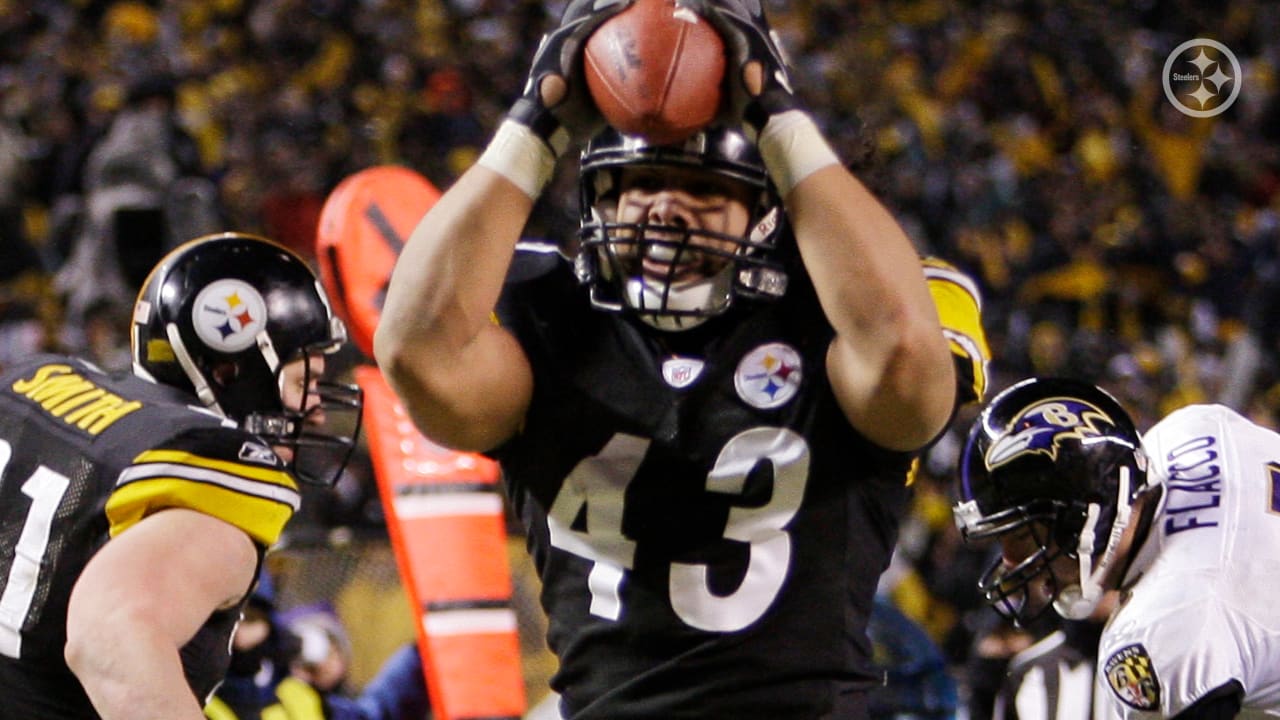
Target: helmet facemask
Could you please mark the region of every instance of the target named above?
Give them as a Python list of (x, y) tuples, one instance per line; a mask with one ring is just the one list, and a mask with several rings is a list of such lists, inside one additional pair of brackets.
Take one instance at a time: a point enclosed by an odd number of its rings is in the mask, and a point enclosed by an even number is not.
[[(589, 286), (591, 301), (597, 309), (632, 313), (655, 328), (671, 331), (689, 329), (729, 309), (738, 297), (775, 298), (785, 293), (787, 277), (777, 253), (781, 229), (782, 211), (762, 166), (735, 135), (702, 133), (682, 146), (653, 147), (636, 138), (606, 133), (589, 146), (583, 157), (581, 247), (575, 263), (580, 280)], [(659, 224), (648, 215), (626, 222), (618, 220), (623, 171), (648, 169), (655, 178), (662, 173), (693, 175), (706, 172), (709, 181), (736, 187), (748, 210), (747, 230), (742, 234), (731, 234), (678, 221)]]
[(997, 557), (979, 581), (979, 591), (998, 614), (1015, 622), (1018, 626), (1025, 627), (1041, 617), (1052, 606), (1052, 602), (1032, 603), (1031, 585), (1046, 575), (1051, 589), (1055, 596), (1062, 583), (1054, 572), (1051, 564), (1063, 554), (1061, 549), (1051, 541), (1049, 527), (1043, 519), (1038, 520), (1029, 515), (1023, 515), (1023, 519), (1014, 528), (1025, 528), (1038, 548), (1013, 567), (1006, 567), (1003, 557)]
[[(311, 358), (332, 354), (342, 345), (340, 341), (318, 343), (303, 347), (285, 362), (279, 363), (274, 372), (275, 393), (282, 399), (277, 408), (267, 411), (260, 402), (259, 409), (244, 414), (241, 427), (260, 436), (274, 447), (287, 449), (291, 468), (302, 481), (322, 485), (332, 485), (346, 466), (354, 450), (362, 420), (363, 392), (357, 385), (326, 380), (314, 372)], [(289, 366), (295, 362), (301, 370), (296, 378), (289, 375)], [(334, 317), (334, 326), (345, 334), (341, 321)]]
[[(979, 591), (997, 613), (1024, 628), (1041, 617), (1051, 607), (1056, 607), (1058, 597), (1069, 588), (1081, 586), (1060, 577), (1054, 569), (1055, 560), (1064, 556), (1075, 559), (1084, 567), (1092, 568), (1091, 539), (1096, 528), (1096, 513), (1090, 514), (1099, 505), (1093, 504), (1087, 509), (1080, 504), (1049, 501), (1017, 506), (982, 518), (973, 501), (956, 506), (957, 521), (966, 541), (993, 540), (1025, 532), (1026, 537), (1019, 545), (1034, 548), (1013, 566), (1008, 566), (1002, 553), (998, 555), (979, 580)], [(1048, 585), (1047, 600), (1043, 602), (1033, 596), (1032, 585), (1043, 581)]]
[[(1112, 570), (1120, 541), (1132, 518), (1131, 475), (1129, 466), (1119, 466), (1118, 470), (1117, 499), (1111, 520), (1103, 517), (1103, 505), (1095, 502), (1083, 507), (1079, 504), (1050, 503), (1042, 512), (1020, 507), (1007, 512), (1015, 518), (1007, 522), (994, 515), (966, 530), (965, 537), (971, 540), (1007, 535), (1024, 528), (1029, 532), (1037, 549), (1012, 567), (1007, 567), (1002, 557), (996, 559), (979, 581), (979, 591), (999, 614), (1024, 628), (1039, 618), (1052, 606), (1061, 617), (1071, 620), (1086, 620), (1097, 607), (1105, 592), (1104, 581)], [(1051, 566), (1055, 560), (1065, 555), (1078, 563), (1078, 580), (1073, 582), (1058, 577)], [(1048, 578), (1051, 602), (1040, 604), (1030, 602), (1030, 586), (1046, 574)]]

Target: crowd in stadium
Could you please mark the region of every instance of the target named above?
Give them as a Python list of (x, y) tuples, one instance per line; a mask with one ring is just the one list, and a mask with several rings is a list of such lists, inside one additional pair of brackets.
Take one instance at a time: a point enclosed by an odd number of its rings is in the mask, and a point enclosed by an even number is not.
[[(1191, 401), (1225, 401), (1268, 427), (1280, 428), (1280, 373), (1268, 367), (1276, 334), (1270, 306), (1280, 294), (1280, 5), (1236, 0), (1215, 6), (1183, 0), (1032, 2), (773, 0), (766, 3), (792, 57), (803, 96), (841, 155), (882, 196), (923, 252), (943, 257), (971, 274), (984, 294), (983, 318), (993, 354), (991, 392), (1025, 375), (1065, 375), (1100, 383), (1127, 403), (1140, 427)], [(128, 366), (128, 314), (139, 279), (131, 265), (201, 231), (225, 227), (264, 234), (310, 256), (324, 197), (346, 175), (376, 164), (404, 164), (445, 188), (475, 160), (523, 82), (527, 58), (563, 3), (522, 0), (164, 0), (0, 0), (0, 366), (40, 349), (83, 351), (108, 368)], [(990, 625), (972, 586), (984, 559), (967, 557), (954, 536), (948, 487), (958, 438), (947, 437), (926, 460), (900, 557), (883, 584), (896, 605), (928, 631), (954, 667), (972, 661), (975, 643)], [(1204, 120), (1179, 113), (1162, 92), (1161, 70), (1172, 47), (1202, 35), (1218, 39), (1240, 59), (1243, 88), (1230, 111)], [(529, 234), (572, 238), (578, 220), (571, 172), (540, 205)], [(351, 488), (310, 519), (323, 523), (376, 520), (376, 501), (366, 488)], [(141, 227), (171, 234), (159, 247), (120, 247), (108, 238)], [(101, 214), (125, 197), (154, 209), (105, 228)], [(126, 134), (120, 124), (129, 117), (152, 132)]]

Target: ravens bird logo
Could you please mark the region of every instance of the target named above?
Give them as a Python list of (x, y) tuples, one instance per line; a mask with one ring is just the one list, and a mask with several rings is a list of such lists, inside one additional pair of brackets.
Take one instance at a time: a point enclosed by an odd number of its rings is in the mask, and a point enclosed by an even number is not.
[(1092, 404), (1075, 398), (1059, 397), (1040, 400), (1016, 413), (1008, 425), (1008, 432), (991, 445), (984, 457), (988, 469), (994, 469), (1031, 453), (1045, 454), (1051, 460), (1056, 460), (1058, 450), (1063, 440), (1070, 439), (1085, 441), (1089, 438), (1102, 436), (1105, 428), (1117, 425), (1107, 414)]

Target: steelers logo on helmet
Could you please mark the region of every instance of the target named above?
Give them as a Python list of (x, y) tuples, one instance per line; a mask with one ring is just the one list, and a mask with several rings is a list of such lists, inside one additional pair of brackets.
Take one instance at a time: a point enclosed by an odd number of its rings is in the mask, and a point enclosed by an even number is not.
[(260, 293), (246, 282), (234, 279), (221, 279), (209, 284), (197, 296), (192, 308), (192, 324), (199, 338), (210, 347), (216, 350), (229, 353), (239, 352), (253, 345), (259, 332), (266, 327), (267, 315), (265, 303)]
[(1041, 400), (1024, 408), (1015, 414), (1008, 424), (1008, 431), (991, 445), (984, 457), (987, 469), (993, 469), (1031, 454), (1042, 454), (1055, 461), (1062, 442), (1068, 439), (1081, 440), (1104, 435), (1107, 429), (1116, 427), (1116, 422), (1097, 406), (1076, 398), (1057, 397)]
[(759, 346), (745, 355), (739, 363), (734, 375), (735, 387), (740, 397), (751, 406), (762, 409), (770, 409), (782, 406), (794, 397), (798, 391), (803, 377), (801, 357), (798, 352), (787, 344), (774, 342)]

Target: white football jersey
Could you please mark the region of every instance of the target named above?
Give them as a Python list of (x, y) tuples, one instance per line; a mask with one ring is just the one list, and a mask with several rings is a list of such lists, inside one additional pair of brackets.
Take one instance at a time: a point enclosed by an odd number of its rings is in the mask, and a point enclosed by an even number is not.
[(1280, 435), (1256, 425), (1224, 406), (1198, 405), (1177, 410), (1153, 427), (1143, 438), (1154, 476), (1162, 478), (1167, 490), (1147, 538), (1126, 577), (1120, 605), (1105, 630), (1099, 650), (1095, 694), (1103, 717), (1146, 718), (1175, 716), (1210, 691), (1234, 679), (1244, 687), (1242, 718), (1280, 717)]

